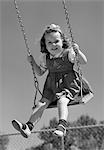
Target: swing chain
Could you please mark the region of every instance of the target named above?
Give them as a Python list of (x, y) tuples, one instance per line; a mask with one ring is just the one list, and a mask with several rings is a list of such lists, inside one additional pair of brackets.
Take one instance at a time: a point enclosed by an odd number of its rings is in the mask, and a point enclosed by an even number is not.
[[(30, 48), (29, 47), (28, 40), (25, 30), (21, 15), (20, 14), (20, 13), (16, 0), (14, 0), (14, 3), (15, 7), (18, 20), (20, 26), (23, 36), (25, 44), (27, 51), (27, 55), (30, 56), (31, 56)], [(41, 91), (39, 89), (39, 83), (35, 74), (33, 64), (31, 63), (33, 73), (34, 79), (34, 85), (36, 89), (34, 100), (34, 105), (35, 107), (35, 103), (38, 91), (40, 91), (38, 92), (42, 95)]]
[[(63, 6), (65, 12), (66, 22), (67, 20), (67, 24), (69, 31), (68, 29), (71, 40), (72, 46), (73, 44), (74, 43), (75, 43), (73, 35), (71, 26), (69, 18), (70, 18), (66, 5), (66, 1), (64, 0), (62, 0)], [(80, 80), (81, 86), (81, 99), (83, 97), (82, 92), (82, 72), (78, 59), (78, 55), (76, 52), (76, 60), (77, 68)]]
[(69, 31), (68, 29), (69, 33), (69, 34), (71, 38), (71, 42), (74, 43), (74, 39), (71, 26), (69, 18), (70, 18), (69, 15), (66, 5), (66, 4), (65, 0), (62, 0), (63, 6), (65, 13), (65, 15), (68, 27)]
[(19, 12), (18, 6), (16, 0), (14, 0), (14, 3), (17, 15), (19, 24), (23, 35), (26, 47), (28, 55), (32, 55), (31, 54), (29, 46), (27, 37), (24, 26), (21, 15), (20, 14), (20, 10)]

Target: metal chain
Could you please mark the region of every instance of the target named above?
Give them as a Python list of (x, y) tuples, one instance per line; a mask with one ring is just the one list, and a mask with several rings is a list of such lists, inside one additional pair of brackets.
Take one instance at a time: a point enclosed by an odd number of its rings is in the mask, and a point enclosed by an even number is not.
[(71, 38), (71, 42), (74, 43), (74, 39), (71, 26), (69, 18), (70, 18), (69, 15), (66, 5), (66, 4), (65, 0), (62, 0), (63, 6), (65, 12), (66, 22), (67, 20), (67, 24), (69, 31), (68, 29), (69, 33), (69, 34)]
[[(65, 0), (62, 0), (63, 6), (65, 12), (66, 22), (67, 20), (67, 24), (69, 31), (68, 29), (69, 33), (69, 34), (71, 38), (71, 42), (73, 46), (73, 43), (75, 43), (73, 35), (71, 26), (70, 21), (70, 19), (69, 21), (70, 17), (67, 9)], [(81, 97), (83, 97), (82, 92), (82, 71), (78, 60), (78, 56), (76, 53), (76, 62), (77, 66), (78, 70), (77, 68), (79, 76), (80, 77), (81, 89)]]
[(14, 3), (17, 15), (19, 24), (23, 35), (26, 47), (28, 55), (32, 55), (31, 54), (28, 42), (27, 36), (25, 31), (24, 26), (21, 15), (20, 14), (20, 13), (16, 0), (14, 0)]
[[(27, 55), (30, 56), (31, 56), (30, 48), (29, 47), (28, 40), (25, 30), (22, 18), (20, 14), (20, 13), (16, 0), (14, 0), (14, 3), (15, 7), (18, 20), (21, 30), (21, 32), (22, 32), (25, 43), (25, 44), (27, 51)], [(41, 91), (39, 89), (39, 83), (35, 74), (33, 64), (31, 63), (33, 73), (34, 79), (34, 85), (36, 89), (34, 100), (34, 107), (35, 105), (36, 98), (37, 96), (37, 92), (40, 91), (38, 92), (42, 95)]]

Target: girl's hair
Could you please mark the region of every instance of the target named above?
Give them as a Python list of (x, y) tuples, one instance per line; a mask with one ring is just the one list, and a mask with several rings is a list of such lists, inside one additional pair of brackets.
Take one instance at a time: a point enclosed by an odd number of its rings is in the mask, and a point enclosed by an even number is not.
[(63, 40), (63, 48), (66, 49), (70, 46), (70, 42), (68, 38), (63, 34), (60, 28), (60, 26), (54, 24), (50, 24), (52, 25), (47, 26), (46, 30), (44, 32), (42, 37), (40, 41), (41, 52), (44, 53), (45, 53), (49, 54), (48, 49), (47, 51), (45, 40), (45, 35), (49, 33), (55, 32), (59, 32), (61, 36), (61, 37)]

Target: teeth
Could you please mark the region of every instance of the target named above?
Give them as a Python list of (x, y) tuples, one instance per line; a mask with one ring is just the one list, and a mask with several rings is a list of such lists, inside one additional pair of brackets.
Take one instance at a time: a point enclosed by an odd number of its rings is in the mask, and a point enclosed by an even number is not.
[(57, 50), (57, 47), (56, 49), (52, 49), (53, 51)]

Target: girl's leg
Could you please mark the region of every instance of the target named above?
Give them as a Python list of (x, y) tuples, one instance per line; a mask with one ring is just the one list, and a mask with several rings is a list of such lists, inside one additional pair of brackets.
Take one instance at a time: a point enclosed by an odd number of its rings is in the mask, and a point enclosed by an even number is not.
[(67, 121), (68, 115), (68, 106), (67, 106), (69, 102), (69, 99), (63, 96), (63, 97), (59, 99), (57, 104), (59, 117), (59, 120), (63, 120)]
[(12, 124), (16, 130), (17, 130), (21, 133), (23, 137), (28, 138), (28, 137), (31, 133), (32, 130), (34, 126), (40, 119), (45, 109), (49, 106), (50, 102), (45, 98), (41, 99), (41, 101), (39, 101), (30, 118), (28, 122), (25, 124), (22, 123), (17, 120), (13, 120), (12, 123)]
[[(41, 101), (38, 102), (38, 103), (34, 109), (32, 115), (30, 116), (29, 121), (26, 123), (29, 124), (30, 122), (32, 124), (35, 125), (40, 119), (45, 109), (49, 106), (50, 103), (50, 101), (45, 98), (41, 99)], [(42, 101), (42, 102), (41, 102)]]
[(64, 96), (59, 99), (57, 104), (59, 117), (59, 124), (57, 128), (54, 132), (55, 135), (56, 133), (56, 135), (61, 137), (65, 135), (66, 133), (67, 120), (68, 116), (68, 106), (67, 106), (69, 102), (69, 99)]

